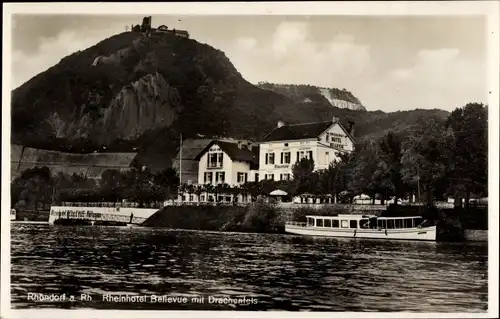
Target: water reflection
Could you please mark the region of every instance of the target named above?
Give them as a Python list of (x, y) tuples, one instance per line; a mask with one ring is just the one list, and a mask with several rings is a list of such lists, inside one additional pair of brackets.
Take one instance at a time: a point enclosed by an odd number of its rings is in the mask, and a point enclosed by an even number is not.
[[(487, 310), (487, 246), (482, 244), (458, 244), (415, 242), (303, 237), (284, 235), (226, 233), (116, 227), (13, 225), (11, 263), (12, 305), (16, 308), (39, 307), (139, 309), (276, 310), (356, 311), (474, 312)], [(259, 303), (247, 305), (233, 305), (223, 304), (113, 303), (101, 301), (99, 297), (109, 292), (140, 295), (169, 295), (193, 297), (200, 296), (208, 297), (257, 298)], [(35, 303), (25, 299), (28, 293), (63, 293), (79, 295), (83, 293), (95, 296), (92, 302), (62, 303)]]

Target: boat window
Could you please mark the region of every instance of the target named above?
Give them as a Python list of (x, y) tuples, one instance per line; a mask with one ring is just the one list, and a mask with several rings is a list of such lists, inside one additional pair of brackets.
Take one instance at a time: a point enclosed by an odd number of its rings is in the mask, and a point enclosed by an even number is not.
[(414, 221), (414, 227), (415, 227), (419, 226), (422, 221), (422, 218), (415, 218)]
[(329, 219), (325, 219), (324, 222), (324, 227), (331, 227), (331, 220)]
[(350, 228), (357, 228), (358, 224), (357, 220), (350, 220)]
[(339, 220), (335, 219), (333, 219), (332, 222), (332, 227), (335, 228), (339, 228)]
[(405, 228), (412, 228), (412, 219), (406, 219), (404, 220), (405, 222)]
[(341, 227), (344, 228), (348, 228), (348, 221), (346, 220), (342, 220), (341, 223)]
[(394, 229), (395, 227), (395, 221), (393, 219), (389, 219), (388, 221), (387, 219), (387, 228), (390, 229)]
[(402, 220), (400, 219), (396, 219), (395, 222), (395, 228), (399, 228), (397, 229), (403, 228), (402, 224)]
[(309, 217), (307, 219), (307, 225), (310, 226), (314, 226), (314, 219)]
[(369, 220), (367, 219), (364, 219), (360, 220), (360, 228), (369, 228)]
[(317, 222), (316, 226), (319, 227), (323, 227), (323, 219), (317, 219), (316, 222)]

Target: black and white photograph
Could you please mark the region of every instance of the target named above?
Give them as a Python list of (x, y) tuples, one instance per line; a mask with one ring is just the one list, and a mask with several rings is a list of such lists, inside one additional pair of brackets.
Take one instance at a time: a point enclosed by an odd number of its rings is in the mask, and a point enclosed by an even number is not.
[(308, 318), (365, 317), (459, 317), (490, 318), (498, 316), (498, 89), (499, 3), (495, 1), (419, 2), (352, 2), (272, 3), (33, 3), (4, 5), (2, 136), (1, 318), (125, 318), (206, 317), (285, 318), (293, 314)]

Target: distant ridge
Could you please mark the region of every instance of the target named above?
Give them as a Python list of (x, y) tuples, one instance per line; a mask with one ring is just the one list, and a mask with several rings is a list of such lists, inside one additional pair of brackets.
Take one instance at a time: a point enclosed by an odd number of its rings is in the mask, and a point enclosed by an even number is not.
[(263, 89), (269, 90), (287, 97), (300, 104), (315, 104), (346, 109), (362, 111), (366, 111), (365, 107), (362, 104), (357, 97), (356, 97), (350, 92), (344, 89), (328, 88), (306, 85), (278, 84), (263, 82), (259, 82), (258, 86)]

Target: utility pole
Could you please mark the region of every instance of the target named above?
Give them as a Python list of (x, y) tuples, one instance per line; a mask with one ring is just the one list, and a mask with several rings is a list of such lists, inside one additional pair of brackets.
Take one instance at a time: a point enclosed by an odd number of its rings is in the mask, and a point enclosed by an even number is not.
[(180, 144), (179, 161), (179, 183), (181, 186), (182, 182), (182, 147), (183, 149), (182, 143), (183, 145), (182, 136), (182, 132), (180, 135)]
[(421, 199), (420, 189), (420, 185), (419, 181), (420, 181), (419, 169), (418, 162), (416, 167), (417, 171), (417, 181), (418, 197), (418, 201), (420, 205)]

